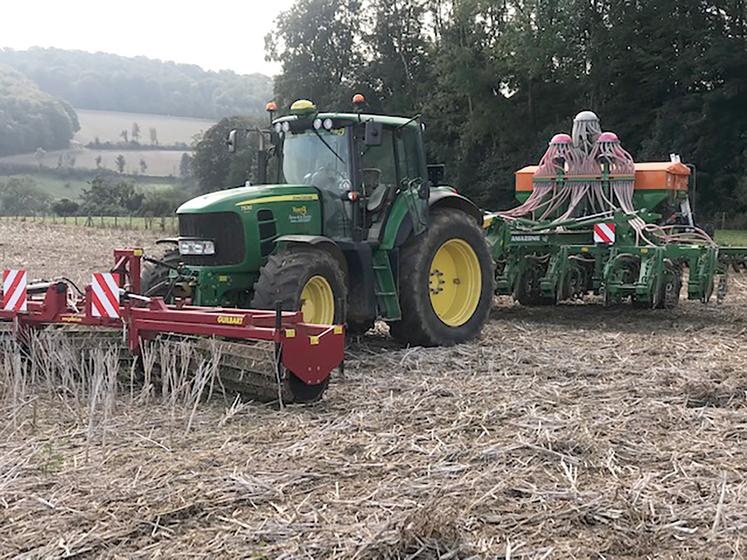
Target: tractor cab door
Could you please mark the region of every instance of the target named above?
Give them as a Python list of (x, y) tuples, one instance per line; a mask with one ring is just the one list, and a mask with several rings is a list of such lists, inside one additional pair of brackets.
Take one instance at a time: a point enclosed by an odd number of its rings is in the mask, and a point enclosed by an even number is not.
[(427, 225), (428, 202), (425, 159), (418, 125), (414, 124), (399, 128), (383, 127), (381, 145), (365, 146), (361, 152), (362, 189), (366, 202), (367, 222), (372, 225), (379, 224), (386, 219), (387, 211), (398, 196), (404, 196), (416, 233), (420, 233)]

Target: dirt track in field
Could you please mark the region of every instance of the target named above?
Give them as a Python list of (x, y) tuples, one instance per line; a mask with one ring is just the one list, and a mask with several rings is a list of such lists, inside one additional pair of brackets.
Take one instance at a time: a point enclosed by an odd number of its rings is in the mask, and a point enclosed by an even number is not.
[[(721, 306), (685, 302), (674, 312), (607, 309), (593, 303), (529, 309), (498, 299), (481, 340), (449, 349), (397, 348), (380, 328), (349, 347), (345, 378), (335, 378), (322, 403), (312, 406), (273, 407), (214, 398), (192, 412), (123, 386), (109, 418), (97, 424), (90, 422), (90, 404), (68, 396), (26, 393), (27, 405), (9, 407), (9, 387), (0, 388), (0, 463), (0, 558), (104, 557), (109, 558), (639, 558), (743, 558), (747, 533), (747, 276), (733, 276), (728, 300)], [(10, 230), (0, 223), (0, 243), (14, 239), (3, 265), (27, 264), (38, 276), (79, 270), (78, 280), (109, 261), (109, 251), (120, 242), (149, 244), (141, 232), (105, 232), (24, 224)], [(56, 252), (59, 244), (73, 250)]]

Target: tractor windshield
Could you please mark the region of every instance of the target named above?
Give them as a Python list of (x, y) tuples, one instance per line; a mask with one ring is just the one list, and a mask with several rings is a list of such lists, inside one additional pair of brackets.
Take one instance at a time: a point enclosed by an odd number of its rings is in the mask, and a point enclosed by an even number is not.
[(343, 128), (330, 131), (324, 130), (317, 131), (309, 130), (295, 134), (287, 134), (284, 140), (283, 149), (283, 174), (287, 183), (312, 185), (322, 190), (330, 190), (342, 193), (350, 189), (349, 150), (347, 129)]
[(310, 185), (319, 189), (323, 199), (325, 235), (338, 238), (349, 236), (351, 231), (352, 208), (344, 202), (344, 194), (351, 190), (350, 165), (349, 132), (346, 127), (329, 131), (323, 129), (318, 131), (308, 130), (298, 133), (289, 133), (285, 135), (283, 146), (282, 170), (285, 182), (289, 184)]

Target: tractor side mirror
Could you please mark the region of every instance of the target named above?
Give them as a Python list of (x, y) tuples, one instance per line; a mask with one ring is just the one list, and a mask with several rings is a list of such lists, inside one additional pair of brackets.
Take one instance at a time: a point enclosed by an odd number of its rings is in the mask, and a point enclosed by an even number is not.
[(232, 129), (229, 133), (226, 141), (226, 145), (229, 153), (235, 153), (237, 150), (237, 129)]
[(435, 186), (441, 185), (443, 182), (445, 174), (445, 164), (432, 164), (427, 166), (428, 178), (430, 183)]
[(364, 138), (364, 144), (367, 146), (378, 146), (382, 145), (383, 139), (383, 124), (372, 121), (368, 121), (365, 123)]

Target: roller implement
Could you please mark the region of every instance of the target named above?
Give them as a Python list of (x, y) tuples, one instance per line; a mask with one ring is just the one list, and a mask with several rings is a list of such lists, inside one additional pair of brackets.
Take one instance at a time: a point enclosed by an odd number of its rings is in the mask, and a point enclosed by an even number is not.
[(283, 312), (278, 305), (276, 310), (229, 309), (188, 305), (182, 302), (176, 305), (166, 304), (162, 298), (144, 296), (140, 293), (142, 249), (115, 250), (115, 264), (109, 272), (93, 274), (92, 283), (76, 295), (67, 280), (28, 284), (26, 270), (7, 270), (3, 273), (2, 308), (0, 312), (0, 323), (6, 336), (11, 332), (21, 344), (28, 342), (31, 331), (46, 328), (59, 328), (74, 336), (119, 334), (133, 355), (140, 355), (145, 346), (155, 341), (161, 344), (173, 344), (186, 339), (198, 350), (208, 351), (217, 347), (220, 380), (225, 387), (259, 400), (275, 400), (280, 397), (285, 402), (306, 402), (318, 399), (327, 386), (331, 371), (342, 364), (344, 352), (344, 331), (341, 325), (322, 325), (305, 323), (301, 312)]
[(539, 165), (522, 168), (516, 175), (516, 197), (521, 204), (510, 210), (487, 214), (485, 221), (486, 232), (496, 264), (496, 294), (512, 296), (523, 305), (550, 305), (595, 294), (602, 295), (606, 306), (628, 301), (640, 308), (668, 309), (677, 306), (684, 283), (688, 299), (708, 302), (715, 292), (719, 301), (725, 296), (729, 269), (744, 267), (747, 248), (719, 247), (707, 232), (695, 222), (689, 191), (694, 185), (694, 167), (685, 165), (674, 154), (669, 162), (636, 163), (613, 132), (602, 132), (597, 115), (585, 110), (576, 117), (571, 135), (561, 133), (553, 137)]

